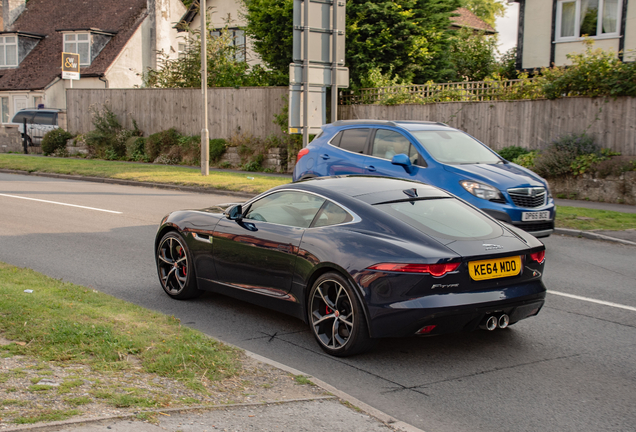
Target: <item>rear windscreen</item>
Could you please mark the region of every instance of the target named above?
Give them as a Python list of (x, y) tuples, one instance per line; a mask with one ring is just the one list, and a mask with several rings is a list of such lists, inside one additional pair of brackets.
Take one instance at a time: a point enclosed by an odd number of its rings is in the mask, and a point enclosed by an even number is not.
[(32, 124), (33, 112), (19, 112), (13, 117), (12, 122), (15, 123), (23, 124), (25, 118), (27, 119), (27, 123)]
[(443, 198), (439, 199), (431, 199), (406, 201), (378, 204), (375, 207), (406, 223), (416, 229), (430, 235), (437, 237), (456, 239), (475, 239), (488, 238), (501, 235), (502, 231), (501, 227), (484, 215), (460, 201), (452, 198)]
[(56, 113), (54, 112), (36, 112), (35, 116), (34, 117), (33, 123), (37, 124), (48, 125), (55, 125), (56, 123)]

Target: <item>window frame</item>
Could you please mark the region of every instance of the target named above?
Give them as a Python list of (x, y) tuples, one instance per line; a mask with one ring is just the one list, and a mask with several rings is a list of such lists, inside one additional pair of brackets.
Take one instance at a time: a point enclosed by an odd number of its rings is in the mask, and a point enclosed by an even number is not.
[[(92, 36), (91, 32), (69, 32), (63, 34), (63, 52), (69, 53), (80, 54), (80, 67), (89, 67), (92, 63), (91, 59), (92, 53)], [(82, 63), (81, 55), (78, 51), (78, 44), (88, 44), (88, 50), (87, 54), (88, 62), (86, 63)], [(87, 35), (88, 39), (85, 41), (79, 41), (77, 37), (81, 35)], [(74, 51), (67, 50), (67, 44), (71, 44), (75, 45)], [(72, 36), (76, 39), (72, 41), (67, 41), (67, 36)]]
[[(10, 98), (7, 96), (4, 96), (0, 97), (0, 117), (1, 123), (5, 124), (10, 123), (12, 118), (10, 114)], [(6, 112), (5, 110), (5, 106), (4, 102), (6, 101)], [(6, 114), (6, 121), (4, 121), (5, 117)]]
[[(213, 37), (219, 37), (224, 30), (227, 30), (232, 37), (232, 46), (237, 48), (234, 57), (235, 60), (245, 62), (247, 61), (247, 37), (245, 33), (245, 30), (238, 27), (225, 27), (223, 28), (216, 28), (210, 31), (210, 35)], [(237, 32), (241, 32), (241, 35), (243, 39), (243, 44), (238, 44), (237, 41)]]
[[(1, 65), (0, 63), (0, 68), (17, 68), (19, 65), (19, 38), (17, 34), (2, 34), (0, 37), (0, 48), (3, 52), (3, 61)], [(7, 47), (14, 46), (15, 48), (15, 64), (10, 64), (12, 65), (7, 64)], [(13, 38), (15, 39), (14, 43), (6, 43), (6, 38)]]
[[(583, 41), (585, 37), (580, 36), (580, 27), (581, 21), (580, 17), (581, 11), (581, 0), (557, 0), (557, 4), (555, 20), (555, 38), (554, 43), (572, 42)], [(621, 28), (623, 5), (624, 0), (618, 0), (617, 9), (617, 27), (615, 32), (611, 33), (603, 33), (599, 34), (599, 27), (602, 32), (602, 25), (604, 4), (606, 0), (598, 0), (599, 2), (597, 21), (597, 30), (596, 35), (588, 35), (587, 37), (597, 40), (608, 39), (615, 39), (621, 37)], [(575, 15), (574, 32), (575, 36), (561, 36), (563, 3), (575, 3)]]

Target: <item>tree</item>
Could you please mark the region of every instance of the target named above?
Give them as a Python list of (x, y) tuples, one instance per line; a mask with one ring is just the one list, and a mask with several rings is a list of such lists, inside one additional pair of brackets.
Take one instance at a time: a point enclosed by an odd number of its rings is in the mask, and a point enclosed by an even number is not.
[[(208, 87), (232, 87), (262, 85), (270, 85), (275, 79), (272, 73), (265, 70), (260, 66), (251, 67), (244, 61), (236, 59), (238, 47), (232, 44), (232, 37), (226, 29), (222, 30), (220, 35), (213, 37), (209, 27), (207, 45)], [(178, 59), (172, 59), (163, 52), (159, 52), (159, 68), (148, 70), (144, 75), (144, 85), (148, 87), (171, 88), (189, 88), (201, 86), (201, 36), (199, 31), (191, 31), (185, 38), (186, 49)]]
[[(356, 88), (369, 72), (378, 68), (390, 79), (397, 77), (405, 81), (424, 82), (431, 80), (446, 80), (453, 75), (452, 65), (448, 62), (450, 15), (461, 5), (460, 0), (349, 0), (347, 4), (346, 57), (352, 85)], [(268, 67), (286, 76), (292, 59), (293, 29), (293, 0), (246, 0), (247, 33), (254, 41), (254, 48)]]
[(495, 55), (497, 52), (497, 39), (492, 36), (486, 35), (482, 32), (475, 34), (472, 29), (461, 28), (452, 39), (450, 53), (450, 60), (454, 66), (460, 80), (473, 81), (480, 81), (497, 70), (497, 62)]

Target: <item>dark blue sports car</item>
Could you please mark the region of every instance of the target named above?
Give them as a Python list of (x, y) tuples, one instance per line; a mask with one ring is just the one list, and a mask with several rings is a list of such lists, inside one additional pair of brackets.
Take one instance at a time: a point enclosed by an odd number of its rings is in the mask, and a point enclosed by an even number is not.
[(495, 330), (537, 314), (544, 303), (546, 288), (542, 282), (545, 254), (544, 245), (533, 236), (511, 225), (504, 224), (441, 189), (417, 182), (391, 178), (348, 176), (320, 178), (276, 187), (243, 204), (173, 212), (162, 220), (155, 241), (156, 262), (160, 281), (166, 293), (174, 299), (192, 298), (207, 290), (224, 294), (284, 312), (307, 322), (321, 348), (331, 355), (346, 356), (368, 350), (377, 338), (399, 336), (430, 335), (473, 330), (479, 327)]

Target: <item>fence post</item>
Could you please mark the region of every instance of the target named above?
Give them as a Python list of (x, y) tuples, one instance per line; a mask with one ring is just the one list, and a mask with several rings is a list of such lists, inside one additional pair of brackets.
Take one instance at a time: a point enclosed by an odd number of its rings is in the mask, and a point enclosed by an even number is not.
[(27, 127), (27, 121), (26, 116), (23, 120), (23, 142), (24, 154), (28, 154)]

